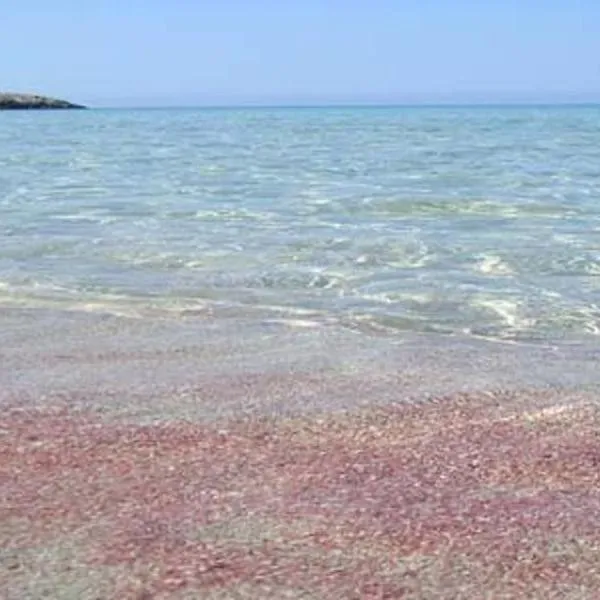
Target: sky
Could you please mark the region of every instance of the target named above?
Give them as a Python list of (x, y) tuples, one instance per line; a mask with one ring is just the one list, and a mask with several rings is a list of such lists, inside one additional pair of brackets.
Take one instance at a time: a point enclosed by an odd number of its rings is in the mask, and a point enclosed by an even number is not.
[(600, 102), (600, 0), (286, 0), (0, 0), (0, 90), (37, 92), (97, 106), (407, 103)]

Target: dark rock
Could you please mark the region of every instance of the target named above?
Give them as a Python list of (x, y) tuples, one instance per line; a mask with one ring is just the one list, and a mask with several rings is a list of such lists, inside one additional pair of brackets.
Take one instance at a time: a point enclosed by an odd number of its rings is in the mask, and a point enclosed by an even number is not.
[(83, 109), (87, 107), (80, 105), (71, 103), (63, 100), (32, 94), (0, 93), (0, 110), (19, 109)]

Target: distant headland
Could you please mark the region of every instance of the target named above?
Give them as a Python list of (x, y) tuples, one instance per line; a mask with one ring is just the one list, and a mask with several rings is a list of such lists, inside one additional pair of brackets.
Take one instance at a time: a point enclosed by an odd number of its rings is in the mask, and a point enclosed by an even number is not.
[(63, 100), (35, 94), (9, 93), (4, 93), (0, 92), (0, 110), (24, 110), (28, 109), (32, 110), (51, 109), (85, 109), (86, 107), (82, 105), (76, 104)]

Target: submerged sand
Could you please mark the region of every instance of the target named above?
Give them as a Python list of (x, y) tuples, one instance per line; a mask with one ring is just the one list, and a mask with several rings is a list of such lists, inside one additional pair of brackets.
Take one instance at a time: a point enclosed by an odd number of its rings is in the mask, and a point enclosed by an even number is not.
[(427, 337), (380, 338), (342, 329), (226, 320), (145, 321), (88, 314), (11, 310), (0, 316), (0, 480), (0, 597), (12, 598), (594, 598), (600, 586), (600, 489), (599, 353), (593, 345), (524, 346)]

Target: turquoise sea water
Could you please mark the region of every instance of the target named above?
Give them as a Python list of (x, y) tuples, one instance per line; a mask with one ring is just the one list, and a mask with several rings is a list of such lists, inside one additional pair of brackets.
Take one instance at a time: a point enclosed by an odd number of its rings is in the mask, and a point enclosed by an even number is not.
[(241, 314), (307, 326), (332, 321), (359, 330), (401, 335), (403, 331), (430, 331), (517, 341), (581, 338), (600, 334), (600, 107), (460, 108), (194, 109), (0, 113), (0, 304), (12, 306), (57, 307), (165, 317)]

